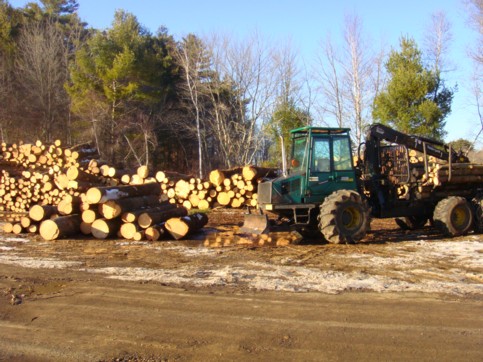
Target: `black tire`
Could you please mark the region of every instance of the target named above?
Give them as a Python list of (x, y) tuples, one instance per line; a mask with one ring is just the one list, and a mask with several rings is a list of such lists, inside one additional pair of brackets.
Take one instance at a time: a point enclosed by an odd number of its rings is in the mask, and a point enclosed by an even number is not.
[(318, 219), (319, 221), (319, 229), (327, 241), (334, 244), (345, 243), (354, 243), (365, 237), (370, 225), (370, 212), (366, 204), (357, 192), (349, 190), (339, 190), (329, 195), (321, 205)]
[(428, 217), (418, 216), (408, 216), (410, 217), (399, 218), (395, 219), (396, 222), (401, 229), (406, 230), (415, 230), (420, 229), (424, 227), (428, 220)]
[(434, 211), (434, 225), (447, 235), (452, 236), (458, 236), (467, 234), (473, 227), (474, 214), (472, 208), (466, 198), (453, 196), (455, 197), (449, 197), (440, 201), (437, 205)]
[(474, 208), (474, 224), (475, 228), (474, 229), (476, 233), (483, 233), (483, 195), (478, 195), (480, 196), (475, 197), (472, 201)]

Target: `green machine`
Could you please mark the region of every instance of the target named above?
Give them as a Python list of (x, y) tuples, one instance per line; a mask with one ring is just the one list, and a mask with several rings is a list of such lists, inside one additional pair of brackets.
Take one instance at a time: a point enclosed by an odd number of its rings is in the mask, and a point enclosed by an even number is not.
[(284, 164), (282, 177), (260, 183), (258, 187), (258, 205), (261, 215), (250, 214), (246, 215), (243, 231), (262, 233), (268, 229), (268, 220), (264, 211), (269, 211), (289, 219), (294, 228), (318, 228), (323, 234), (325, 238), (334, 243), (355, 241), (365, 236), (369, 223), (369, 209), (358, 192), (356, 171), (354, 167), (351, 149), (350, 130), (346, 128), (303, 127), (291, 131), (292, 149), (289, 170)]

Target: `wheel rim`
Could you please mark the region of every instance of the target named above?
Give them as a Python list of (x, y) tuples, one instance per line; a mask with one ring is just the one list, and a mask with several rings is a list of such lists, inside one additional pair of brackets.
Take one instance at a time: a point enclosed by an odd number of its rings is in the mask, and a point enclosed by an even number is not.
[(347, 230), (352, 230), (356, 229), (360, 226), (362, 221), (362, 217), (360, 212), (356, 207), (352, 206), (347, 206), (342, 213), (341, 218), (342, 226)]
[(451, 214), (451, 221), (455, 228), (460, 229), (461, 229), (465, 228), (468, 222), (468, 210), (463, 206), (459, 206), (455, 208), (454, 209)]

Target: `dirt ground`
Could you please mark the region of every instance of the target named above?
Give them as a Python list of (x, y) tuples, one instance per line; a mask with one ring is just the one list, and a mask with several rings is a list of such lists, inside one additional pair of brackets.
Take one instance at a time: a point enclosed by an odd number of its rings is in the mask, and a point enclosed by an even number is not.
[(242, 219), (240, 211), (223, 210), (210, 213), (210, 222), (204, 230), (185, 241), (139, 242), (116, 240), (75, 239), (45, 242), (39, 236), (0, 234), (0, 360), (17, 361), (57, 360), (80, 361), (251, 360), (438, 360), (483, 361), (483, 235), (471, 235), (448, 240), (429, 226), (417, 232), (400, 230), (393, 221), (373, 221), (372, 230), (365, 240), (355, 245), (329, 245), (318, 239), (305, 239), (295, 244), (279, 243), (292, 235), (288, 232), (272, 234), (270, 240), (234, 235)]

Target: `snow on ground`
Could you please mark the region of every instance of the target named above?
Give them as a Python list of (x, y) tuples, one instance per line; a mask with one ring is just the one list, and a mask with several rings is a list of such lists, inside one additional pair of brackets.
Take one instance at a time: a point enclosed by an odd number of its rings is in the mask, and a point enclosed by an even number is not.
[[(185, 266), (174, 269), (118, 268), (113, 267), (88, 269), (89, 272), (105, 274), (109, 278), (134, 281), (153, 281), (168, 284), (190, 284), (196, 286), (227, 286), (244, 285), (255, 290), (279, 290), (295, 292), (310, 291), (329, 293), (338, 293), (350, 290), (359, 290), (381, 292), (387, 291), (392, 292), (408, 291), (417, 292), (459, 294), (483, 294), (483, 242), (468, 240), (453, 242), (433, 242), (401, 243), (391, 247), (391, 255), (383, 256), (357, 252), (339, 256), (353, 266), (355, 271), (348, 272), (344, 271), (324, 270), (302, 266), (278, 265), (249, 261), (245, 263), (241, 262), (236, 266), (230, 266), (213, 264), (200, 267)], [(211, 249), (174, 247), (169, 249), (178, 249), (182, 254), (194, 256), (212, 252)], [(443, 260), (445, 267), (439, 266)], [(356, 270), (361, 268), (366, 271)]]
[[(54, 257), (39, 257), (21, 256), (19, 247), (28, 252), (37, 243), (27, 245), (28, 239), (0, 236), (0, 263), (30, 268), (70, 268), (104, 275), (108, 278), (135, 281), (152, 281), (172, 285), (190, 285), (198, 287), (215, 286), (241, 286), (256, 290), (277, 290), (293, 292), (313, 291), (333, 294), (351, 290), (385, 292), (398, 292), (403, 291), (454, 294), (458, 295), (471, 294), (483, 295), (483, 241), (480, 236), (469, 236), (466, 240), (452, 241), (433, 241), (401, 242), (383, 245), (379, 248), (367, 249), (363, 247), (330, 255), (337, 260), (337, 267), (320, 266), (317, 262), (309, 266), (304, 264), (297, 252), (288, 258), (275, 262), (244, 260), (240, 258), (235, 265), (228, 265), (217, 260), (218, 250), (202, 247), (191, 247), (180, 245), (167, 245), (161, 246), (145, 245), (161, 253), (165, 251), (177, 253), (185, 257), (193, 258), (194, 263), (186, 263), (170, 269), (131, 267), (112, 267), (84, 268), (81, 261), (67, 261)], [(146, 244), (141, 242), (133, 245), (140, 248)], [(195, 262), (198, 258), (205, 258), (203, 263)], [(132, 245), (128, 242), (115, 245), (119, 246)]]
[(63, 269), (75, 266), (80, 266), (83, 262), (71, 261), (64, 261), (56, 259), (50, 258), (35, 258), (19, 256), (14, 254), (0, 254), (0, 263), (19, 266), (27, 268), (52, 269)]

